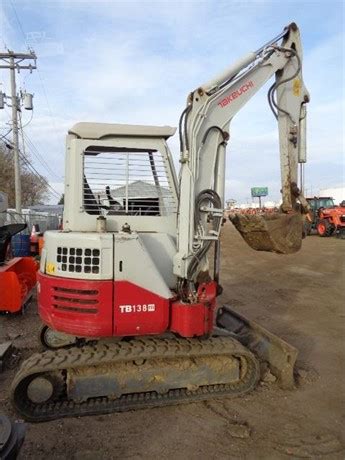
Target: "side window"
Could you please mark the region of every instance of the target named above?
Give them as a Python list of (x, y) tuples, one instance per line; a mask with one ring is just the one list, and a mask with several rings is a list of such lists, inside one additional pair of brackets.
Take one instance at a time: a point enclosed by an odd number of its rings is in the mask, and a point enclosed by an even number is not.
[(113, 148), (91, 146), (84, 151), (84, 183), (83, 198), (84, 210), (89, 214), (98, 215), (102, 214), (106, 215), (161, 216), (176, 213), (176, 202), (167, 165), (161, 153), (157, 151), (130, 150)]

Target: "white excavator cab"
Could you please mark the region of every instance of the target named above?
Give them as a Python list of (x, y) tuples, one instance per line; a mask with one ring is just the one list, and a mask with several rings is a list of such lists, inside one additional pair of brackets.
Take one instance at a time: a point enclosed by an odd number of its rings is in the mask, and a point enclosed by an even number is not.
[(108, 231), (119, 231), (126, 224), (136, 231), (161, 231), (176, 236), (177, 188), (177, 181), (170, 152), (167, 145), (166, 140), (175, 133), (176, 128), (95, 123), (78, 123), (70, 129), (67, 139), (65, 199), (65, 208), (63, 226), (65, 231), (95, 231), (97, 226), (97, 217), (102, 216), (106, 218), (106, 227)]

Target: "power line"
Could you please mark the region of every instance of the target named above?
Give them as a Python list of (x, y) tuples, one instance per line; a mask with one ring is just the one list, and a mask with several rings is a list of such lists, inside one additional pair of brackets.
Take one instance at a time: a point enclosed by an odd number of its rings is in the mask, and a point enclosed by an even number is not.
[(52, 195), (56, 198), (60, 198), (61, 194), (54, 189), (49, 183), (35, 168), (25, 155), (19, 150), (19, 155), (20, 157), (24, 162), (33, 174), (40, 180), (45, 183), (50, 190), (52, 190), (48, 193), (54, 194)]
[[(36, 71), (37, 70), (44, 97), (46, 102), (49, 114), (53, 122), (55, 128), (56, 128), (56, 124), (52, 112), (48, 97), (43, 78), (40, 71), (37, 67)], [(18, 25), (23, 36), (25, 45), (29, 48), (30, 48), (26, 39), (27, 38), (16, 10), (14, 4), (12, 0), (10, 0), (12, 8), (14, 12)]]
[[(21, 211), (21, 186), (20, 165), (19, 158), (18, 119), (18, 111), (20, 111), (20, 105), (16, 87), (16, 71), (20, 71), (22, 69), (27, 69), (31, 71), (36, 68), (36, 54), (32, 51), (29, 53), (17, 53), (9, 50), (4, 53), (0, 53), (0, 68), (9, 69), (10, 73), (11, 91), (12, 124), (13, 140), (14, 165), (15, 187), (15, 202), (16, 210), (19, 214)], [(25, 63), (29, 60), (29, 64)], [(34, 64), (30, 63), (34, 60)], [(30, 110), (30, 103), (28, 107)]]
[(28, 135), (24, 133), (24, 138), (31, 148), (31, 150), (33, 154), (42, 164), (42, 165), (51, 176), (60, 181), (62, 180), (62, 177), (57, 175), (50, 167), (36, 147), (28, 136)]
[(0, 136), (0, 139), (5, 139), (7, 135), (11, 133), (12, 129), (11, 127), (10, 130), (3, 135)]
[[(60, 198), (61, 194), (54, 189), (49, 183), (45, 177), (40, 174), (32, 164), (29, 159), (25, 156), (21, 150), (18, 150), (19, 155), (20, 157), (24, 162), (33, 174), (39, 179), (44, 182), (51, 191), (50, 193), (52, 193), (56, 198)], [(8, 139), (6, 137), (6, 139), (11, 147), (12, 149), (12, 142)], [(2, 143), (3, 141), (7, 147), (7, 145), (3, 140)]]
[(19, 155), (20, 157), (26, 164), (37, 177), (46, 184), (51, 191), (50, 193), (52, 193), (56, 198), (60, 198), (61, 194), (58, 193), (49, 183), (35, 168), (32, 164), (28, 159), (29, 158), (25, 157), (21, 151), (19, 151)]
[[(18, 143), (18, 133), (17, 134), (17, 139), (14, 144), (15, 153), (19, 154), (20, 158), (25, 162), (27, 166), (30, 170), (34, 172), (39, 179), (44, 182), (54, 195), (59, 199), (60, 195), (49, 183), (36, 169), (32, 164), (28, 158), (20, 151)], [(18, 25), (24, 39), (24, 42), (29, 49), (30, 49), (27, 42), (25, 33), (18, 15), (14, 4), (12, 0), (10, 0), (11, 5)], [(35, 156), (41, 159), (41, 161), (50, 172), (55, 175), (51, 170), (30, 139), (27, 138), (30, 143), (36, 154)], [(51, 110), (41, 75), (39, 73), (39, 76), (50, 114), (52, 116)], [(16, 187), (16, 208), (20, 209), (21, 205), (20, 200), (20, 194), (21, 193), (17, 193), (18, 190), (20, 192), (20, 187)], [(24, 135), (22, 123), (21, 116), (19, 116), (22, 138), (23, 150), (25, 150)], [(13, 128), (14, 132), (18, 132), (17, 122), (17, 117), (14, 124), (13, 121)], [(32, 51), (29, 55), (32, 56), (36, 59), (36, 57)], [(7, 139), (6, 137), (7, 133), (0, 139)], [(19, 57), (25, 58), (29, 57), (24, 55)], [(14, 65), (11, 65), (11, 69), (14, 69)], [(14, 106), (14, 100), (12, 100), (12, 106)], [(32, 67), (30, 64), (30, 68), (36, 68), (36, 66)], [(16, 107), (17, 101), (15, 101), (15, 109)], [(10, 53), (13, 60), (12, 53), (8, 52)], [(16, 171), (19, 170), (19, 165)], [(16, 98), (16, 93), (15, 96), (11, 95)], [(29, 68), (25, 67), (21, 66), (24, 68)], [(12, 94), (14, 92), (12, 89)], [(19, 198), (17, 198), (18, 194)]]
[[(63, 179), (60, 177), (52, 170), (34, 144), (26, 133), (24, 133), (22, 122), (21, 113), (19, 117), (23, 146), (24, 149), (24, 138), (31, 148), (33, 154), (36, 158), (42, 165), (49, 174), (50, 175), (54, 177), (58, 180), (59, 180)], [(27, 126), (28, 122), (27, 124), (24, 126)]]
[(41, 77), (41, 72), (37, 69), (41, 85), (46, 102), (48, 108), (49, 114), (52, 120), (53, 120), (54, 126), (56, 129), (56, 126), (52, 112), (50, 104), (48, 98), (47, 93), (42, 76)]
[(24, 32), (23, 28), (18, 16), (16, 9), (12, 0), (10, 0), (11, 6), (15, 15), (16, 19), (17, 22), (21, 32), (24, 38), (24, 42), (27, 47), (29, 48), (28, 44), (26, 40), (26, 36)]
[(22, 136), (22, 141), (23, 151), (22, 153), (19, 149), (19, 154), (22, 159), (27, 165), (42, 181), (46, 183), (47, 186), (51, 189), (53, 193), (59, 197), (60, 196), (58, 192), (52, 187), (51, 186), (44, 176), (41, 175), (36, 169), (31, 162), (27, 157), (25, 153), (25, 145), (24, 141), (23, 130), (21, 130)]
[(29, 120), (30, 121), (27, 121), (23, 126), (22, 122), (22, 118), (21, 113), (20, 111), (19, 118), (20, 116), (20, 121), (21, 129), (22, 129), (30, 124), (33, 118), (33, 109), (31, 112), (31, 116)]

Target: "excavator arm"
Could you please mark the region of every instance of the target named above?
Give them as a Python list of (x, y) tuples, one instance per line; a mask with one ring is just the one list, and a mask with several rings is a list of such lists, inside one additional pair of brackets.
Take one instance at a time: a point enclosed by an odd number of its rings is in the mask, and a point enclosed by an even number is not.
[(178, 250), (174, 260), (174, 273), (180, 278), (180, 287), (186, 283), (195, 283), (202, 274), (208, 273), (207, 253), (213, 242), (219, 254), (219, 235), (224, 206), (224, 195), (226, 156), (226, 146), (230, 137), (229, 128), (231, 120), (271, 77), (275, 75), (275, 80), (268, 92), (268, 101), (274, 115), (278, 122), (280, 154), (282, 206), (279, 214), (268, 219), (261, 216), (253, 216), (252, 220), (246, 216), (235, 216), (233, 222), (248, 244), (255, 249), (285, 253), (292, 253), (300, 248), (302, 236), (302, 214), (307, 212), (308, 205), (297, 185), (298, 179), (298, 164), (306, 161), (305, 141), (306, 109), (305, 105), (309, 100), (309, 95), (302, 78), (302, 51), (299, 31), (296, 24), (292, 23), (284, 29), (282, 33), (258, 50), (245, 56), (212, 80), (200, 86), (188, 96), (186, 108), (181, 116), (179, 125), (181, 154), (180, 159), (181, 166), (179, 179), (180, 193), (178, 219)]

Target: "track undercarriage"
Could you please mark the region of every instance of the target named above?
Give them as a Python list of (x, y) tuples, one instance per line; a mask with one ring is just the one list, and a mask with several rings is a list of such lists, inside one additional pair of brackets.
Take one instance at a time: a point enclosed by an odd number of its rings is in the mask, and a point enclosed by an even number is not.
[(13, 383), (13, 402), (19, 413), (28, 421), (45, 421), (68, 416), (88, 415), (130, 410), (206, 399), (222, 396), (233, 396), (246, 393), (254, 389), (259, 378), (259, 363), (252, 354), (234, 339), (225, 337), (216, 337), (205, 340), (195, 339), (136, 339), (132, 341), (113, 344), (104, 344), (100, 342), (96, 345), (57, 351), (49, 351), (34, 355), (25, 362)]
[(260, 378), (260, 362), (265, 361), (284, 387), (293, 386), (293, 368), (297, 353), (295, 349), (254, 323), (250, 323), (225, 306), (218, 314), (215, 336), (203, 339), (161, 338), (147, 338), (110, 342), (100, 341), (91, 345), (75, 346), (65, 349), (50, 350), (34, 355), (24, 362), (12, 385), (12, 400), (17, 411), (28, 421), (39, 422), (65, 417), (100, 414), (184, 403), (222, 397), (231, 397), (246, 394), (255, 388)]

